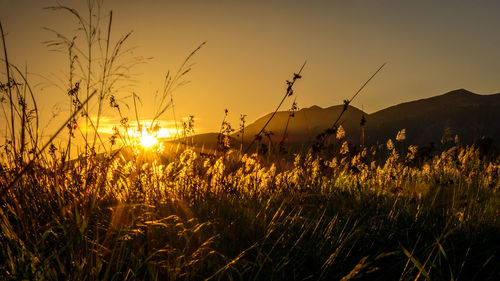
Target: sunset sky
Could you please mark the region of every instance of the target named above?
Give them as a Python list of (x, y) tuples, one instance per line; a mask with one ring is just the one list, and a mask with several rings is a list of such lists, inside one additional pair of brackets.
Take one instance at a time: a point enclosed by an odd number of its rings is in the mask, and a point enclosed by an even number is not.
[[(317, 105), (325, 107), (342, 103), (343, 99), (349, 98), (382, 63), (387, 62), (387, 66), (352, 104), (370, 113), (394, 104), (435, 95), (460, 88), (483, 94), (500, 92), (500, 1), (384, 1), (380, 0), (368, 1), (236, 1), (104, 0), (104, 17), (113, 9), (112, 42), (130, 30), (134, 32), (125, 46), (135, 47), (129, 56), (141, 56), (149, 59), (133, 68), (130, 74), (134, 79), (117, 94), (124, 98), (136, 91), (143, 103), (139, 110), (140, 119), (152, 119), (153, 97), (168, 70), (175, 71), (188, 54), (202, 42), (208, 42), (194, 57), (195, 66), (187, 78), (192, 82), (174, 93), (177, 117), (195, 116), (195, 131), (199, 133), (218, 130), (226, 107), (229, 111), (229, 121), (237, 128), (240, 114), (246, 114), (250, 122), (273, 110), (282, 98), (286, 86), (285, 82), (307, 60), (302, 79), (297, 82), (295, 89), (298, 106), (302, 108)], [(22, 68), (27, 65), (31, 80), (36, 89), (45, 122), (49, 121), (53, 112), (64, 112), (68, 107), (68, 99), (64, 91), (53, 85), (67, 89), (67, 54), (53, 51), (42, 42), (55, 38), (53, 34), (42, 28), (49, 27), (67, 35), (78, 34), (76, 21), (67, 13), (42, 9), (57, 2), (50, 0), (0, 0), (0, 19), (4, 28), (10, 61)], [(104, 112), (109, 124), (117, 121), (115, 112), (108, 108)], [(59, 1), (63, 4), (81, 9), (86, 1)], [(165, 124), (171, 124), (172, 115), (170, 110), (162, 118)], [(282, 109), (287, 110), (294, 99), (289, 99)], [(51, 124), (59, 126), (61, 120), (56, 118)], [(133, 119), (132, 110), (128, 114)]]

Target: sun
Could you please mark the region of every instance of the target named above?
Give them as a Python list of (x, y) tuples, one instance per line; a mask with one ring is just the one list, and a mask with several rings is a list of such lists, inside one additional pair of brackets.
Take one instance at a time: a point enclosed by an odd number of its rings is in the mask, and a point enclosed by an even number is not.
[(158, 139), (154, 136), (146, 133), (139, 137), (139, 141), (140, 145), (146, 148), (148, 148), (154, 146), (156, 143), (157, 145)]

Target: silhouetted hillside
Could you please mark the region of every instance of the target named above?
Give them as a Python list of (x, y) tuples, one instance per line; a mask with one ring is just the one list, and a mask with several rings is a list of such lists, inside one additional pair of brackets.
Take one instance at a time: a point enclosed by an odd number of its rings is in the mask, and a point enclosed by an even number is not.
[[(296, 112), (289, 122), (287, 134), (288, 136), (287, 140), (292, 143), (296, 142), (305, 143), (313, 141), (317, 135), (332, 125), (342, 111), (343, 105), (339, 105), (326, 108), (322, 108), (318, 106), (314, 106), (302, 109)], [(342, 126), (350, 133), (348, 138), (358, 140), (361, 134), (361, 130), (359, 125), (360, 119), (362, 115), (362, 111), (354, 107), (350, 107), (341, 119)], [(273, 119), (265, 129), (273, 133), (273, 141), (281, 141), (289, 115), (289, 111), (282, 111), (277, 113)], [(271, 114), (267, 114), (245, 128), (245, 141), (251, 141), (254, 137), (261, 129), (267, 121)]]
[[(496, 119), (500, 111), (500, 94), (484, 95), (479, 95), (463, 89), (459, 89), (437, 96), (404, 103), (389, 107), (371, 114), (366, 114), (365, 144), (385, 143), (389, 138), (394, 139), (399, 130), (406, 129), (406, 143), (411, 144), (425, 145), (431, 142), (439, 143), (446, 127), (451, 138), (458, 134), (462, 143), (471, 143), (484, 137), (495, 140), (500, 140), (500, 126)], [(304, 108), (296, 112), (294, 117), (290, 118), (287, 133), (287, 144), (309, 145), (314, 142), (316, 136), (331, 126), (338, 117), (344, 105), (337, 105), (326, 108), (315, 106)], [(361, 138), (361, 129), (360, 122), (363, 112), (356, 107), (350, 106), (339, 121), (346, 132), (346, 138), (353, 143), (358, 144)], [(289, 111), (279, 111), (265, 130), (272, 132), (271, 139), (276, 143), (282, 139), (289, 115)], [(250, 124), (245, 128), (244, 139), (246, 143), (250, 142), (261, 129), (272, 114), (270, 113)], [(194, 136), (193, 143), (199, 146), (203, 145), (207, 148), (215, 148), (217, 140), (217, 133), (211, 133)], [(242, 136), (237, 131), (232, 135), (234, 146), (239, 145)], [(263, 135), (263, 141), (267, 143), (267, 138)]]
[(443, 135), (445, 128), (449, 128), (451, 136), (458, 134), (461, 140), (466, 143), (485, 137), (500, 140), (500, 126), (497, 121), (500, 110), (500, 94), (486, 95), (479, 95), (463, 89), (459, 89), (442, 95), (400, 104), (375, 112), (367, 117), (366, 136), (367, 142), (376, 142), (394, 138), (399, 129), (405, 128), (408, 142), (418, 144), (438, 143)]

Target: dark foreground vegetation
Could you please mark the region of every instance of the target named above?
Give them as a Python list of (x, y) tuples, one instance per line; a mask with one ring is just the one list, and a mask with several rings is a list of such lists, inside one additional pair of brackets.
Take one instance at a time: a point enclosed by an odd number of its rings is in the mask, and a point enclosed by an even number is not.
[(367, 280), (497, 280), (500, 276), (499, 250), (500, 224), (499, 163), (483, 161), (475, 148), (457, 145), (421, 165), (413, 164), (411, 151), (400, 156), (392, 146), (384, 163), (371, 162), (372, 153), (388, 153), (366, 150), (356, 155), (344, 154), (329, 160), (310, 155), (296, 156), (294, 163), (266, 163), (255, 155), (241, 157), (236, 153), (229, 153), (218, 158), (205, 158), (187, 149), (173, 158), (160, 160), (138, 149), (133, 161), (109, 156), (98, 161), (79, 161), (70, 166), (53, 168), (33, 167), (16, 187), (8, 191), (1, 204), (0, 271), (1, 279), (58, 280), (198, 280), (202, 279), (229, 280), (348, 280), (360, 278)]
[[(102, 1), (89, 0), (88, 18), (66, 6), (55, 6), (51, 10), (67, 12), (77, 20), (81, 34), (74, 37), (56, 33), (56, 39), (47, 44), (69, 53), (69, 79), (66, 93), (69, 100), (69, 117), (49, 139), (40, 137), (36, 90), (31, 88), (24, 72), (9, 62), (4, 33), (0, 22), (6, 72), (0, 72), (0, 98), (8, 124), (0, 154), (0, 280), (500, 280), (500, 180), (500, 158), (481, 150), (479, 146), (462, 144), (458, 138), (444, 138), (439, 150), (428, 150), (405, 144), (405, 130), (384, 145), (370, 146), (348, 144), (339, 122), (355, 97), (382, 67), (363, 86), (351, 99), (345, 100), (340, 115), (309, 149), (297, 154), (287, 153), (286, 132), (296, 106), (294, 102), (280, 142), (274, 144), (265, 124), (250, 145), (235, 147), (230, 145), (232, 129), (224, 117), (217, 139), (217, 149), (201, 153), (193, 141), (193, 116), (184, 122), (182, 136), (176, 148), (167, 142), (146, 150), (130, 138), (131, 123), (136, 123), (139, 132), (154, 133), (158, 128), (156, 121), (168, 110), (173, 110), (173, 90), (186, 83), (181, 78), (190, 70), (190, 59), (199, 48), (189, 55), (177, 72), (167, 74), (151, 123), (142, 125), (136, 111), (134, 122), (128, 119), (118, 85), (121, 79), (127, 79), (131, 65), (119, 65), (127, 34), (113, 44), (110, 39), (112, 12), (105, 18), (95, 14)], [(99, 121), (105, 108), (115, 111), (121, 121), (111, 136), (99, 135)], [(293, 94), (293, 85), (301, 76), (299, 71), (287, 85), (285, 96), (267, 123), (271, 120), (285, 99)], [(136, 109), (137, 95), (133, 94), (128, 101)], [(245, 120), (242, 114), (241, 140), (244, 139)], [(82, 125), (93, 130), (81, 131)]]

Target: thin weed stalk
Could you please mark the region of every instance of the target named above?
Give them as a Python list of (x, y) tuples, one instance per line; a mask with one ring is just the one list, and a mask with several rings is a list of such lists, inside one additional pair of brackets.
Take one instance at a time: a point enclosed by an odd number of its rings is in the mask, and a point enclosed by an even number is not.
[(10, 111), (11, 133), (11, 142), (14, 155), (18, 155), (16, 153), (16, 146), (15, 129), (14, 108), (14, 104), (11, 87), (12, 88), (11, 82), (12, 83), (13, 81), (11, 80), (10, 71), (10, 67), (7, 52), (6, 42), (5, 39), (5, 35), (1, 21), (0, 22), (0, 34), (2, 37), (2, 43), (4, 51), (4, 57), (6, 72), (7, 80), (6, 85), (7, 83), (7, 87), (9, 102)]
[(297, 73), (294, 73), (292, 80), (293, 81), (287, 81), (287, 88), (284, 96), (281, 101), (276, 108), (259, 132), (257, 133), (255, 137), (252, 141), (247, 147), (244, 154), (247, 154), (255, 142), (260, 138), (262, 134), (265, 130), (268, 124), (269, 124), (276, 114), (287, 97), (292, 95), (293, 93), (293, 87), (296, 81), (296, 80), (302, 78), (301, 73), (306, 64), (306, 60)]
[(13, 186), (17, 184), (24, 174), (29, 170), (36, 160), (53, 141), (59, 134), (67, 125), (83, 108), (89, 101), (97, 92), (95, 90), (81, 105), (78, 110), (73, 113), (67, 121), (63, 123), (63, 124), (51, 137), (46, 143), (39, 151), (39, 152), (34, 155), (32, 160), (26, 165), (24, 167), (15, 177), (13, 181), (6, 187), (0, 191), (0, 198), (3, 198), (6, 194)]
[(331, 134), (335, 133), (339, 124), (338, 123), (343, 115), (347, 110), (349, 106), (356, 97), (365, 87), (382, 69), (387, 63), (383, 63), (367, 81), (362, 85), (350, 99), (344, 101), (342, 110), (335, 121), (333, 123), (328, 129), (316, 136), (316, 141), (313, 146), (314, 150), (319, 152), (325, 145), (327, 140)]
[(285, 141), (287, 140), (288, 136), (288, 129), (291, 118), (293, 118), (295, 115), (295, 110), (296, 112), (298, 108), (297, 107), (296, 99), (295, 99), (289, 111), (288, 117), (285, 126), (282, 137), (279, 143), (279, 146), (278, 155), (285, 150)]
[(102, 73), (101, 83), (101, 87), (98, 99), (98, 109), (97, 118), (92, 147), (94, 148), (95, 147), (96, 137), (98, 133), (99, 126), (101, 114), (102, 112), (102, 107), (103, 101), (105, 97), (105, 90), (104, 88), (106, 84), (107, 73), (108, 67), (108, 63), (109, 47), (111, 31), (112, 21), (113, 15), (112, 11), (110, 11), (109, 18), (109, 20), (107, 32), (107, 36), (105, 41), (106, 45), (105, 54), (104, 65)]

